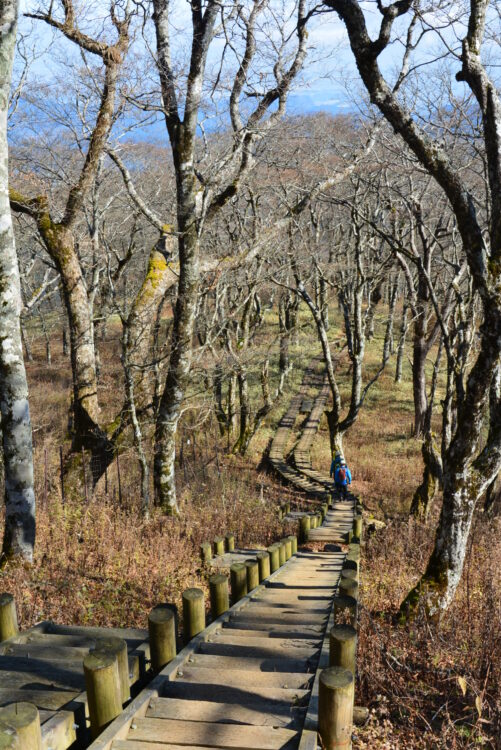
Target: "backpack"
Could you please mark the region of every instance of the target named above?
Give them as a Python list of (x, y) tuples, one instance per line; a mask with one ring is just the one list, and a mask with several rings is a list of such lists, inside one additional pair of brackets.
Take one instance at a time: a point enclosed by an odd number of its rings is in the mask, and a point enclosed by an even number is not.
[(346, 468), (344, 467), (339, 468), (338, 479), (341, 482), (345, 482), (347, 477), (346, 474)]

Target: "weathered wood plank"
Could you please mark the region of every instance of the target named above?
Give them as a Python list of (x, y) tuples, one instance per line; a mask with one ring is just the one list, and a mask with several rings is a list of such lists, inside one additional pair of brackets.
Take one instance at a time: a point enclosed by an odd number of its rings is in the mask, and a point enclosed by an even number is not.
[(146, 714), (146, 718), (177, 719), (185, 717), (192, 721), (202, 721), (215, 723), (246, 724), (260, 726), (277, 726), (289, 728), (300, 728), (304, 719), (305, 708), (297, 708), (285, 706), (270, 705), (267, 710), (250, 706), (242, 706), (238, 704), (218, 703), (207, 701), (189, 701), (172, 698), (158, 698), (152, 700)]
[[(311, 674), (286, 672), (263, 672), (240, 669), (224, 669), (218, 670), (188, 665), (178, 671), (178, 675), (185, 682), (203, 683), (209, 685), (220, 685), (238, 688), (256, 687), (260, 686), (269, 688), (296, 689), (306, 690), (309, 686), (312, 676)], [(177, 684), (173, 680), (173, 685)]]
[(150, 742), (167, 742), (189, 746), (198, 745), (209, 747), (227, 748), (233, 750), (285, 750), (297, 746), (298, 736), (297, 731), (280, 728), (248, 726), (244, 725), (236, 727), (223, 724), (204, 722), (194, 722), (178, 720), (141, 718), (136, 720), (131, 727), (128, 739)]

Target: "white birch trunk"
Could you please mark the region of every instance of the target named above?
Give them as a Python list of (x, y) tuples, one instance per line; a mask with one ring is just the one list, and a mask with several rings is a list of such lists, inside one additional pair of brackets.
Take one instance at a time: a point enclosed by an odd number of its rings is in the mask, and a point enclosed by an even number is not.
[(20, 321), (21, 295), (19, 275), (8, 193), (8, 166), (7, 121), (12, 67), (15, 45), (18, 4), (15, 0), (6, 0), (0, 4), (0, 344), (0, 407), (2, 426), (2, 444), (5, 473), (5, 500), (6, 508), (2, 563), (12, 558), (32, 563), (35, 538), (35, 504), (33, 474), (32, 437), (28, 398), (28, 390), (23, 357)]

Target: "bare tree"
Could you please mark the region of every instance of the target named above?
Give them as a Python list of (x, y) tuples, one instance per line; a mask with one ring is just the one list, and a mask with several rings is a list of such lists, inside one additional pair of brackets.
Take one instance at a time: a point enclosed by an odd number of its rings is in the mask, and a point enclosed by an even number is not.
[(7, 120), (17, 24), (18, 2), (7, 0), (0, 5), (0, 246), (0, 319), (1, 327), (0, 350), (0, 403), (3, 457), (5, 473), (5, 524), (1, 563), (14, 559), (32, 563), (35, 542), (35, 501), (33, 475), (32, 434), (28, 400), (28, 389), (23, 357), (20, 322), (20, 313), (22, 304), (18, 263), (16, 252), (9, 201), (8, 168)]

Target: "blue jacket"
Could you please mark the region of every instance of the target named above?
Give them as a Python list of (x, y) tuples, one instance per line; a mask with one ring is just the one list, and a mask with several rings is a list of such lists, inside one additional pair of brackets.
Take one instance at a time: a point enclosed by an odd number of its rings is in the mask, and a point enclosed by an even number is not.
[(330, 470), (330, 477), (334, 476), (335, 471), (340, 465), (341, 458), (339, 457), (334, 457), (332, 460)]
[[(343, 467), (338, 466), (335, 470), (334, 477), (335, 484), (341, 486), (351, 484), (352, 478), (350, 470), (347, 466)], [(344, 468), (346, 472), (346, 477), (343, 481), (339, 477), (340, 468)]]

